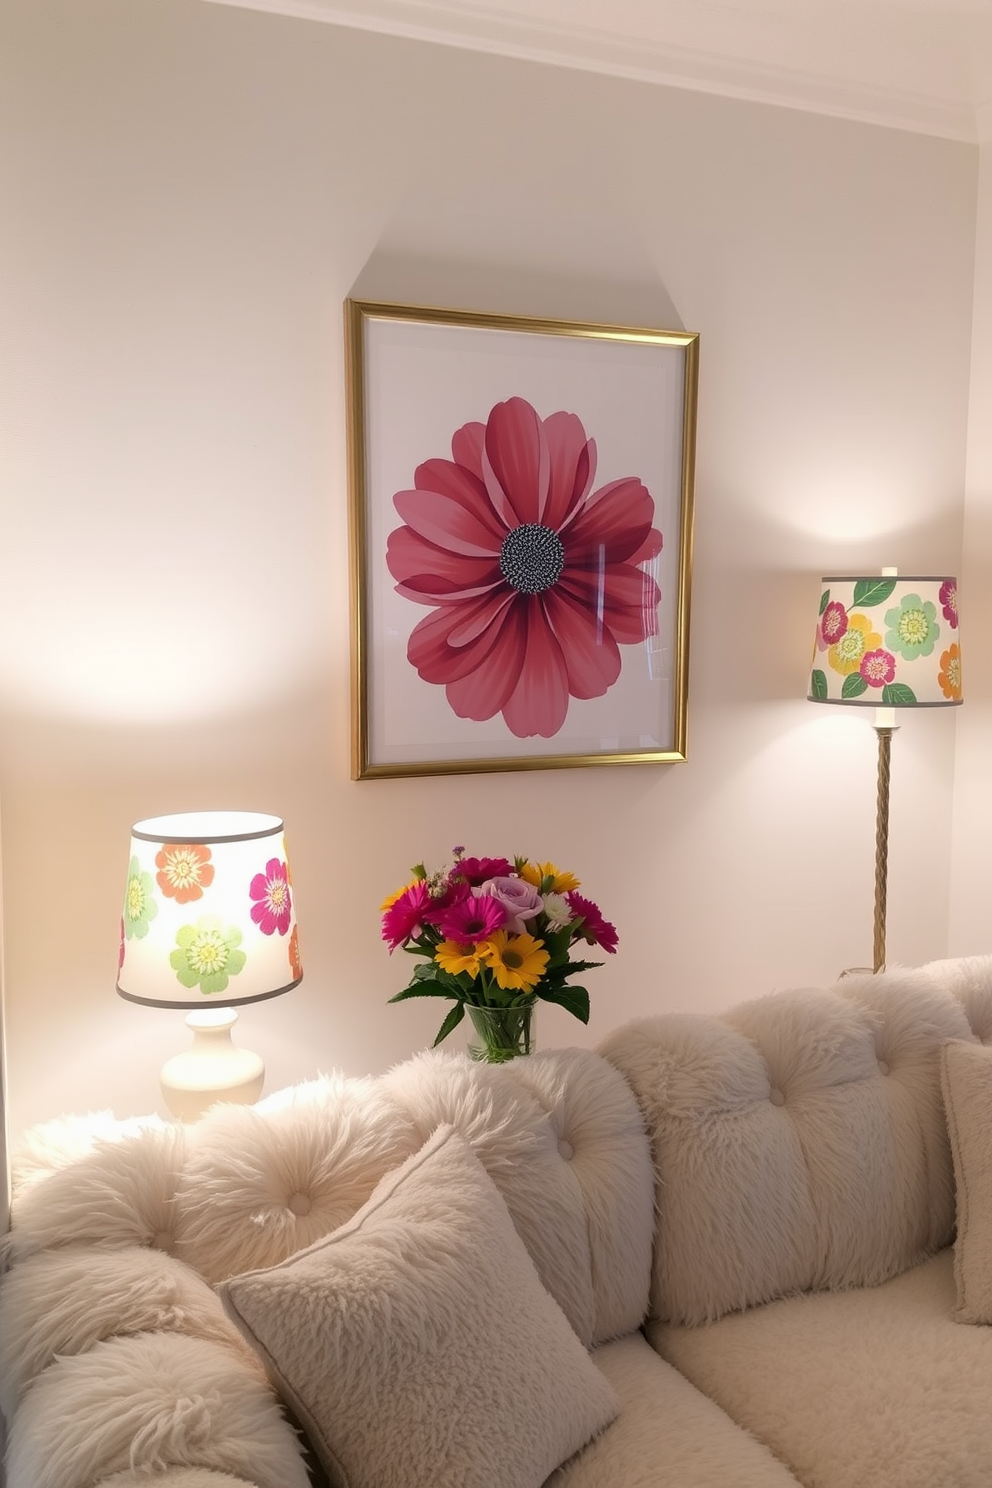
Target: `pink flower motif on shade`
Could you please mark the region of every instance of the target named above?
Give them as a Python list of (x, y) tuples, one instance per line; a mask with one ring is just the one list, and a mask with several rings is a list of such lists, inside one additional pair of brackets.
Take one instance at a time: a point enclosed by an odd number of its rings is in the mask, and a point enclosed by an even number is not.
[(611, 954), (616, 952), (619, 937), (614, 925), (604, 919), (598, 905), (572, 890), (564, 896), (577, 918), (581, 918), (583, 922), (578, 935), (589, 943), (596, 945)]
[(483, 893), (472, 893), (437, 919), (437, 926), (444, 939), (464, 945), (474, 944), (487, 939), (495, 930), (505, 927), (507, 920), (506, 908), (495, 898)]
[(251, 911), (251, 918), (265, 935), (279, 934), (284, 935), (288, 932), (291, 920), (292, 903), (286, 863), (274, 858), (268, 861), (264, 873), (255, 874), (251, 881), (249, 893), (254, 902)]
[(860, 674), (869, 685), (878, 688), (889, 685), (895, 678), (895, 660), (891, 653), (883, 649), (876, 649), (866, 653), (862, 659), (859, 669)]
[(838, 602), (834, 601), (827, 605), (821, 618), (818, 636), (818, 649), (824, 650), (837, 643), (847, 631), (848, 625), (848, 617), (844, 606)]
[(443, 687), (455, 715), (481, 722), (500, 713), (515, 737), (555, 736), (564, 723), (570, 699), (600, 698), (617, 681), (621, 668), (620, 645), (641, 642), (657, 632), (658, 585), (641, 566), (663, 549), (652, 496), (637, 477), (624, 477), (594, 489), (596, 447), (577, 415), (560, 410), (543, 420), (525, 398), (513, 397), (491, 409), (487, 422), (465, 424), (452, 436), (452, 459), (431, 458), (416, 469), (413, 489), (398, 492), (392, 500), (404, 524), (389, 534), (386, 561), (401, 596), (432, 609), (410, 634), (407, 657), (424, 681)]
[(505, 929), (512, 934), (522, 934), (527, 932), (527, 922), (537, 916), (543, 908), (543, 900), (535, 888), (524, 880), (514, 876), (498, 876), (480, 886), (478, 893), (493, 897), (506, 910)]
[(958, 627), (958, 609), (956, 580), (950, 579), (943, 582), (939, 591), (939, 601), (942, 607), (943, 616), (954, 630)]

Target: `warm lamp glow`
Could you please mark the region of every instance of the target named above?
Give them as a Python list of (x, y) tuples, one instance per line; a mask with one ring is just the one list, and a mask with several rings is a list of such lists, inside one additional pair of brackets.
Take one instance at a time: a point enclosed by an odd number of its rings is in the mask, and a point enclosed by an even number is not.
[(963, 701), (956, 578), (932, 576), (899, 576), (894, 567), (870, 576), (823, 579), (808, 694), (810, 701), (874, 708), (878, 749), (873, 971), (884, 970), (887, 899), (887, 863), (891, 744), (899, 709), (958, 705)]
[(282, 820), (276, 816), (241, 812), (179, 813), (140, 821), (132, 829), (122, 922), (117, 990), (126, 999), (149, 1006), (191, 1009), (187, 1022), (194, 1031), (193, 1049), (167, 1062), (162, 1075), (163, 1090), (173, 1112), (189, 1119), (217, 1099), (252, 1101), (262, 1091), (263, 1067), (258, 1056), (236, 1048), (229, 1039), (236, 1006), (277, 996), (297, 985), (302, 977), (291, 876)]

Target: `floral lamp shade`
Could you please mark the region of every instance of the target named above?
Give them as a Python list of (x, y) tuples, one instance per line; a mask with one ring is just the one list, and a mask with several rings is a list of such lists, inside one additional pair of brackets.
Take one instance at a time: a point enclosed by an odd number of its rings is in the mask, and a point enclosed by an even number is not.
[(296, 986), (302, 978), (292, 883), (282, 819), (262, 813), (217, 811), (168, 815), (139, 821), (132, 830), (121, 930), (117, 991), (126, 999), (147, 1005), (194, 1009), (216, 1006), (232, 1007), (276, 996)]
[(952, 577), (875, 575), (863, 577), (823, 578), (808, 696), (811, 701), (890, 708), (960, 705), (963, 699), (956, 579)]

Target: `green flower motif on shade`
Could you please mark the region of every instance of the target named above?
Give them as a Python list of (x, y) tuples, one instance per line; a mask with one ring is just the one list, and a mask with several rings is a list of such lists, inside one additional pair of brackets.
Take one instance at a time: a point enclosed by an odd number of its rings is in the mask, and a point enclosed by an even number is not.
[(124, 934), (126, 939), (136, 938), (141, 939), (148, 935), (150, 921), (157, 915), (158, 907), (154, 894), (154, 880), (150, 873), (142, 871), (137, 857), (131, 857), (129, 865), (123, 916)]
[(941, 629), (936, 622), (936, 607), (932, 601), (923, 601), (918, 594), (907, 594), (902, 597), (899, 608), (891, 608), (885, 612), (886, 631), (884, 644), (887, 649), (909, 661), (932, 654)]
[(182, 926), (176, 935), (177, 949), (170, 954), (170, 963), (182, 985), (188, 988), (199, 986), (202, 993), (211, 994), (226, 991), (230, 977), (239, 974), (247, 960), (245, 953), (238, 948), (243, 937), (237, 926), (225, 926), (217, 916), (202, 916), (195, 925)]

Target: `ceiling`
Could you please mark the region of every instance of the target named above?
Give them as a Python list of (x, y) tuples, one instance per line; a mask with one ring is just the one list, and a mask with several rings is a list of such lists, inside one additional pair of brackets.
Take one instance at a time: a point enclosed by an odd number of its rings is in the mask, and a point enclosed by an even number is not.
[(213, 0), (229, 4), (609, 74), (784, 105), (962, 140), (988, 139), (992, 133), (992, 0), (349, 0)]

